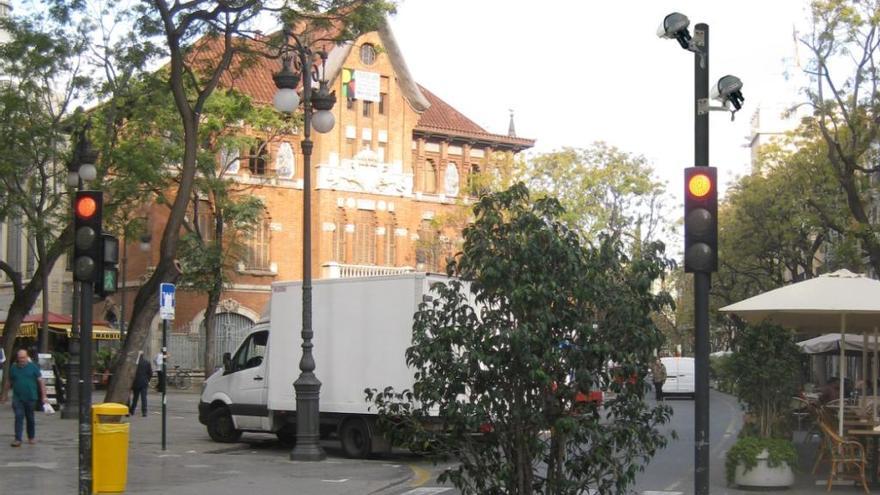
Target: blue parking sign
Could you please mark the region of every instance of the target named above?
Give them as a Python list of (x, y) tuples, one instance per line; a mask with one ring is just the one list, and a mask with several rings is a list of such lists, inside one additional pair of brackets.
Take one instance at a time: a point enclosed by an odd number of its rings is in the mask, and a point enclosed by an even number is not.
[(175, 285), (171, 283), (160, 283), (159, 304), (160, 318), (164, 320), (174, 320), (175, 308)]

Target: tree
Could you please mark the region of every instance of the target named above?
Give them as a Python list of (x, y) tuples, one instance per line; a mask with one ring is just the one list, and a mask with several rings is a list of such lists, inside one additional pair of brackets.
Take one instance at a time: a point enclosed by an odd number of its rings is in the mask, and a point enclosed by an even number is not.
[(598, 141), (588, 148), (568, 148), (536, 156), (529, 161), (526, 169), (521, 172), (530, 188), (538, 194), (557, 197), (565, 208), (564, 219), (570, 227), (582, 233), (585, 239), (594, 240), (601, 232), (622, 240), (632, 248), (658, 238), (668, 226), (663, 224), (664, 212), (664, 187), (653, 175), (653, 170), (644, 157), (631, 154)]
[(85, 33), (77, 28), (83, 26), (66, 27), (53, 16), (34, 15), (26, 18), (16, 17), (2, 21), (2, 26), (10, 33), (11, 41), (0, 45), (0, 73), (6, 78), (0, 86), (0, 185), (0, 218), (16, 228), (17, 234), (9, 230), (10, 238), (27, 234), (28, 251), (33, 254), (34, 265), (24, 268), (21, 258), (0, 260), (0, 268), (12, 283), (13, 297), (3, 329), (3, 347), (7, 356), (11, 356), (19, 326), (44, 288), (46, 277), (72, 240), (68, 201), (65, 189), (68, 133), (72, 116), (71, 102), (86, 95), (88, 83), (81, 66), (88, 45)]
[(159, 257), (155, 270), (136, 295), (126, 340), (115, 364), (106, 396), (107, 401), (122, 402), (126, 400), (134, 374), (138, 352), (145, 344), (152, 320), (158, 309), (157, 295), (160, 283), (177, 281), (180, 275), (176, 261), (184, 221), (196, 182), (201, 134), (202, 116), (209, 98), (220, 85), (223, 77), (233, 71), (246, 69), (254, 57), (263, 56), (277, 50), (277, 38), (268, 40), (258, 36), (253, 26), (256, 19), (262, 12), (274, 12), (288, 25), (304, 25), (333, 34), (313, 41), (330, 42), (352, 39), (361, 33), (375, 28), (387, 12), (393, 10), (393, 4), (384, 1), (356, 0), (298, 0), (219, 2), (204, 0), (170, 3), (166, 0), (153, 0), (135, 6), (138, 17), (135, 28), (144, 41), (156, 41), (155, 46), (162, 47), (161, 54), (168, 57), (164, 81), (172, 96), (182, 129), (182, 148), (179, 163), (179, 172), (176, 189), (169, 198), (170, 209), (160, 242)]
[(229, 170), (241, 156), (233, 150), (250, 149), (261, 141), (251, 134), (243, 133), (239, 122), (251, 129), (265, 130), (269, 133), (259, 146), (258, 155), (272, 138), (273, 132), (284, 127), (278, 113), (269, 108), (252, 105), (250, 98), (232, 91), (217, 91), (208, 101), (202, 122), (202, 155), (199, 161), (199, 172), (192, 200), (192, 214), (184, 224), (187, 233), (183, 236), (181, 261), (182, 267), (181, 285), (183, 289), (207, 294), (204, 322), (205, 334), (203, 360), (206, 376), (214, 369), (215, 316), (224, 288), (229, 282), (239, 260), (243, 259), (246, 240), (263, 217), (265, 207), (261, 199), (246, 193), (255, 186), (236, 184), (229, 176)]
[(814, 0), (811, 4), (813, 27), (811, 32), (799, 40), (809, 50), (810, 58), (807, 70), (812, 83), (805, 89), (809, 104), (813, 110), (813, 119), (826, 145), (826, 153), (837, 183), (845, 196), (849, 219), (839, 227), (848, 234), (857, 239), (875, 274), (880, 273), (880, 239), (876, 209), (878, 199), (876, 185), (880, 167), (877, 163), (880, 134), (880, 92), (878, 88), (878, 70), (875, 59), (880, 43), (878, 28), (880, 24), (880, 3), (876, 0)]
[[(463, 252), (448, 263), (447, 274), (457, 277), (434, 286), (435, 298), (421, 304), (413, 325), (413, 344), (406, 353), (407, 363), (416, 371), (413, 391), (366, 390), (393, 437), (411, 447), (438, 456), (451, 455), (459, 463), (441, 473), (440, 481), (450, 481), (464, 494), (506, 493), (516, 495), (536, 493), (581, 494), (588, 486), (602, 493), (621, 492), (631, 484), (640, 465), (635, 461), (648, 459), (666, 442), (656, 427), (669, 419), (667, 407), (650, 407), (644, 402), (646, 370), (663, 338), (649, 316), (671, 302), (667, 293), (653, 294), (650, 287), (666, 268), (660, 244), (647, 244), (638, 258), (626, 259), (617, 240), (604, 236), (594, 245), (583, 245), (580, 236), (564, 224), (565, 212), (557, 200), (547, 197), (535, 200), (522, 182), (505, 191), (483, 196), (474, 207), (475, 222), (465, 229)], [(585, 393), (600, 389), (618, 392), (601, 410), (599, 403), (581, 399)], [(424, 427), (433, 410), (438, 412), (439, 427)]]

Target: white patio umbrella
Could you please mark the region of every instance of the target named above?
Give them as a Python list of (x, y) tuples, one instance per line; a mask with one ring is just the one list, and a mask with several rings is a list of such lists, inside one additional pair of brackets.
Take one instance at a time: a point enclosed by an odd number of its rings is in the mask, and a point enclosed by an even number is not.
[[(808, 332), (823, 333), (838, 327), (845, 340), (846, 331), (864, 334), (873, 331), (875, 342), (877, 338), (877, 329), (880, 324), (880, 281), (844, 270), (835, 272), (772, 290), (725, 307), (719, 310), (736, 314), (748, 322), (755, 323), (767, 320), (780, 325)], [(844, 373), (845, 346), (840, 346), (840, 399), (839, 432), (843, 434)], [(877, 383), (874, 379), (874, 395), (877, 396)], [(877, 411), (875, 402), (874, 415), (876, 419)], [(877, 359), (877, 351), (875, 347), (875, 363)]]

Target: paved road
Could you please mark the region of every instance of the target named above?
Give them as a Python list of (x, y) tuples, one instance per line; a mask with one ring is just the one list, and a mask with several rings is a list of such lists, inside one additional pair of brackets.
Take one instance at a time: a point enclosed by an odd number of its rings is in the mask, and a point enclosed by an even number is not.
[[(343, 457), (336, 441), (324, 442), (329, 460), (319, 463), (298, 463), (287, 460), (289, 451), (272, 436), (247, 433), (239, 444), (219, 444), (211, 441), (197, 419), (198, 396), (193, 393), (171, 393), (169, 397), (168, 449), (162, 452), (160, 445), (161, 420), (158, 394), (150, 394), (150, 414), (145, 419), (139, 415), (130, 418), (132, 442), (129, 453), (128, 490), (129, 494), (218, 495), (248, 493), (252, 494), (353, 495), (454, 495), (459, 492), (447, 486), (440, 486), (434, 481), (444, 466), (436, 466), (421, 457), (402, 451), (370, 460), (354, 460)], [(0, 405), (0, 431), (6, 444), (0, 444), (0, 495), (27, 493), (77, 493), (77, 425), (75, 420), (62, 420), (57, 416), (38, 415), (38, 444), (14, 449), (7, 446), (12, 437), (13, 415), (9, 404)], [(693, 402), (689, 400), (667, 401), (675, 409), (672, 421), (665, 429), (667, 435), (674, 431), (679, 435), (646, 466), (646, 470), (638, 476), (632, 493), (643, 495), (672, 495), (693, 493)], [(713, 391), (711, 395), (711, 494), (747, 494), (727, 487), (724, 478), (724, 454), (735, 439), (741, 414), (734, 398)], [(802, 469), (792, 493), (824, 493), (824, 487), (818, 487), (808, 469)], [(853, 487), (835, 487), (835, 492), (858, 493)], [(815, 444), (800, 447), (806, 453), (815, 452)], [(801, 466), (811, 466), (811, 460), (804, 456)]]
[[(213, 495), (236, 494), (356, 495), (389, 493), (390, 489), (405, 488), (413, 475), (406, 456), (366, 460), (345, 459), (334, 442), (324, 443), (329, 456), (327, 461), (319, 463), (300, 463), (287, 460), (289, 451), (270, 435), (245, 435), (242, 443), (218, 444), (209, 439), (204, 428), (197, 420), (198, 394), (169, 393), (168, 450), (161, 451), (161, 405), (157, 394), (150, 394), (150, 414), (145, 418), (138, 414), (130, 418), (131, 428), (127, 494)], [(4, 444), (0, 444), (0, 495), (25, 493), (48, 494), (76, 493), (78, 478), (78, 430), (76, 420), (62, 420), (57, 414), (53, 416), (37, 415), (37, 444), (14, 449), (7, 446), (12, 439), (13, 414), (8, 403), (0, 406), (0, 429)]]

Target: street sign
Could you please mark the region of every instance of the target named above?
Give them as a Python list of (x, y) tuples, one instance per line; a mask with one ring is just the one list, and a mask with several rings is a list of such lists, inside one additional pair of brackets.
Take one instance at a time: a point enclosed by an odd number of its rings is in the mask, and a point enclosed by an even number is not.
[(175, 310), (175, 285), (170, 283), (161, 283), (159, 296), (160, 316), (161, 320), (174, 320)]

